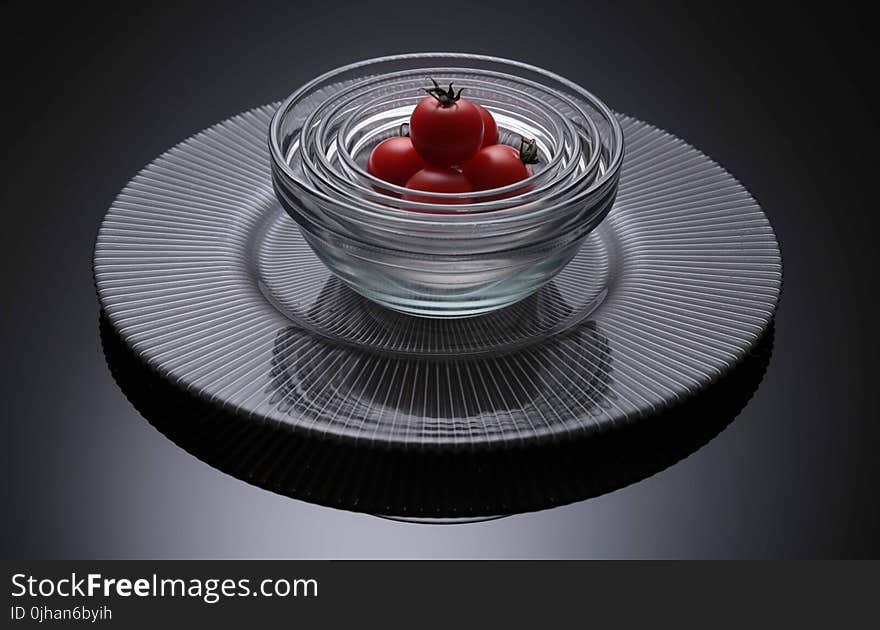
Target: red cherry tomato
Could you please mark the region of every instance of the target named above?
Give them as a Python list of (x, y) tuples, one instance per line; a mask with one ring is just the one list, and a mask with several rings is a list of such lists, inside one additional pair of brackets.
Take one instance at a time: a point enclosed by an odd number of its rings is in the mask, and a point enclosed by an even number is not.
[[(406, 187), (411, 189), (439, 193), (461, 193), (470, 192), (474, 189), (471, 184), (463, 174), (456, 170), (447, 168), (427, 167), (414, 174), (406, 183)], [(471, 201), (466, 198), (454, 200), (433, 198), (410, 194), (406, 194), (403, 199), (428, 203), (438, 203), (457, 204), (468, 203)]]
[(499, 134), (496, 122), (491, 113), (481, 105), (474, 103), (475, 107), (479, 110), (482, 117), (484, 126), (483, 135), (482, 147), (497, 144), (499, 140)]
[[(531, 173), (527, 165), (522, 162), (519, 151), (513, 147), (501, 144), (496, 144), (483, 148), (470, 160), (463, 166), (463, 173), (471, 183), (475, 190), (488, 190), (505, 186), (518, 182), (529, 177)], [(529, 187), (503, 195), (508, 196), (525, 192)]]
[(386, 139), (379, 144), (372, 150), (367, 163), (367, 172), (384, 181), (398, 185), (403, 187), (411, 176), (428, 165), (415, 150), (410, 139), (404, 136), (399, 136)]
[(444, 90), (435, 84), (435, 89), (428, 90), (431, 95), (419, 102), (410, 117), (410, 136), (414, 147), (424, 159), (434, 166), (446, 168), (463, 164), (475, 154), (481, 146), (483, 137), (483, 118), (478, 108), (472, 103), (460, 97), (460, 89), (458, 95), (454, 93), (450, 84), (449, 90)]

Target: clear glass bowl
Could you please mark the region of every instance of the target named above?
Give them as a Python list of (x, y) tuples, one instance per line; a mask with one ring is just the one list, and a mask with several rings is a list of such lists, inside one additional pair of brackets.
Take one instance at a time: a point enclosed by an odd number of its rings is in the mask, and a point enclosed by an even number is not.
[[(530, 295), (555, 276), (575, 256), (584, 239), (606, 215), (614, 201), (623, 153), (623, 135), (615, 116), (600, 100), (571, 82), (533, 66), (493, 57), (451, 53), (426, 53), (384, 57), (346, 66), (318, 77), (286, 98), (272, 119), (269, 141), (275, 193), (314, 251), (333, 273), (363, 296), (395, 310), (426, 317), (464, 317), (488, 312), (514, 303)], [(463, 194), (418, 193), (437, 202), (419, 202), (402, 199), (407, 189), (376, 179), (363, 168), (374, 145), (397, 133), (424, 92), (429, 76), (464, 89), (465, 96), (490, 110), (498, 123), (501, 141), (517, 146), (521, 137), (537, 140), (540, 160), (529, 179), (501, 189)], [(463, 203), (441, 203), (447, 197)]]

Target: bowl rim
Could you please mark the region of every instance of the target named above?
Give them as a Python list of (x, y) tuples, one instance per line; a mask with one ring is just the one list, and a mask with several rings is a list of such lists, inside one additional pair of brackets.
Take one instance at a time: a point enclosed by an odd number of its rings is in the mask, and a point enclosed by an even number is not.
[[(606, 168), (597, 174), (590, 186), (578, 196), (587, 198), (618, 177), (624, 154), (624, 136), (617, 116), (603, 101), (575, 82), (540, 67), (507, 58), (473, 53), (453, 52), (419, 52), (396, 54), (366, 59), (334, 68), (312, 79), (298, 88), (282, 101), (273, 115), (269, 126), (268, 141), (273, 169), (277, 180), (279, 175), (308, 194), (328, 203), (350, 206), (348, 202), (326, 194), (298, 178), (285, 158), (279, 142), (281, 124), (291, 105), (316, 86), (331, 79), (335, 76), (360, 68), (388, 62), (443, 58), (481, 61), (520, 68), (548, 78), (561, 84), (583, 98), (600, 112), (609, 125), (614, 142), (613, 151), (609, 156)], [(451, 225), (457, 223), (470, 225), (523, 220), (517, 211), (524, 207), (517, 206), (485, 212), (477, 212), (457, 209), (445, 204), (419, 203), (427, 208), (434, 206), (438, 212), (415, 212), (389, 207), (387, 212), (378, 212), (387, 220), (406, 223)], [(526, 214), (536, 214), (536, 209), (532, 208)], [(375, 214), (378, 210), (370, 210), (365, 214)]]

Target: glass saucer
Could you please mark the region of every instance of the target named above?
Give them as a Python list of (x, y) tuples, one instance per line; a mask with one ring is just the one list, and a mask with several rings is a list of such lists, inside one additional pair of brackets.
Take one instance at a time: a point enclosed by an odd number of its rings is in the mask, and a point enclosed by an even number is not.
[(524, 301), (488, 315), (459, 320), (420, 319), (388, 311), (353, 293), (330, 275), (303, 240), (296, 225), (274, 200), (265, 139), (274, 106), (267, 106), (233, 117), (181, 143), (150, 164), (125, 187), (108, 211), (97, 238), (94, 260), (95, 285), (108, 321), (136, 356), (166, 381), (252, 423), (281, 427), (303, 437), (325, 439), (355, 449), (366, 445), (407, 453), (449, 453), (548, 444), (605, 432), (668, 407), (706, 388), (746, 357), (770, 323), (779, 297), (782, 270), (779, 249), (769, 221), (742, 185), (709, 158), (682, 141), (646, 123), (620, 115), (627, 148), (616, 205), (573, 260), (552, 282)]

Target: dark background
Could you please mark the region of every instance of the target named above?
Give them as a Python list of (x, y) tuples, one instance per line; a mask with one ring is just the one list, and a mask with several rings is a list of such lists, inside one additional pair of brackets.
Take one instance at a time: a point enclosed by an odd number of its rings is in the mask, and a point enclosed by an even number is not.
[[(837, 4), (821, 15), (801, 6), (731, 3), (724, 10), (701, 3), (445, 2), (360, 2), (215, 3), (160, 9), (143, 4), (54, 7), (44, 3), (2, 3), (3, 110), (2, 269), (5, 273), (2, 303), (2, 552), (5, 557), (115, 558), (120, 557), (880, 557), (880, 468), (876, 373), (877, 172), (876, 41), (869, 19)], [(356, 59), (398, 52), (444, 49), (488, 53), (541, 65), (584, 85), (618, 110), (655, 123), (704, 150), (737, 176), (761, 202), (778, 232), (785, 263), (785, 286), (776, 325), (775, 350), (763, 384), (741, 416), (714, 441), (669, 470), (615, 493), (565, 507), (471, 526), (416, 526), (314, 506), (260, 490), (209, 468), (165, 439), (133, 410), (109, 376), (98, 341), (98, 306), (91, 282), (91, 252), (98, 223), (113, 197), (142, 166), (178, 141), (225, 117), (283, 97), (312, 76)]]

